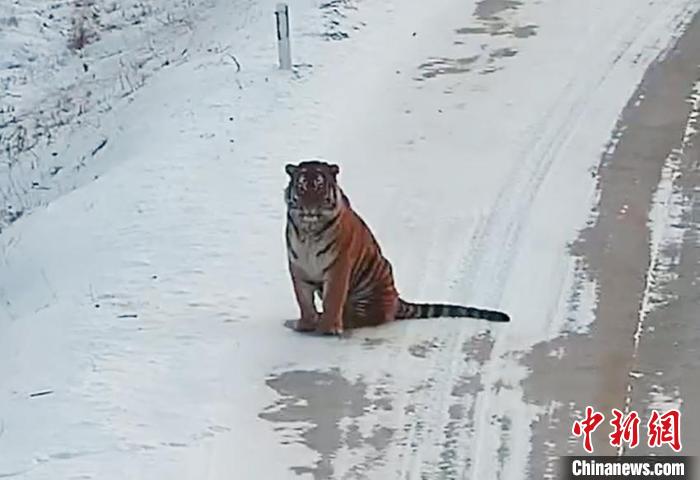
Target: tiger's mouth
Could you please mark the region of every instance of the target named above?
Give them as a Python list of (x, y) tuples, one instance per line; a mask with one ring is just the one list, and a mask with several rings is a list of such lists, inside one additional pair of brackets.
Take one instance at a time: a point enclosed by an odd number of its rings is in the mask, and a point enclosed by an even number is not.
[(313, 213), (303, 212), (299, 214), (299, 216), (300, 220), (305, 223), (314, 223), (320, 221), (321, 217), (321, 215), (317, 213)]

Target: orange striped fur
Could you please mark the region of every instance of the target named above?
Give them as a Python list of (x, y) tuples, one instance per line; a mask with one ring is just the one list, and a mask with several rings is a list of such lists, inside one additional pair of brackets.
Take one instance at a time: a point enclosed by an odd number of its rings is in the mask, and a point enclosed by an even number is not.
[[(287, 164), (286, 171), (291, 179), (285, 191), (287, 210), (286, 240), (289, 266), (295, 294), (300, 311), (300, 318), (295, 328), (300, 331), (316, 331), (326, 334), (339, 334), (346, 329), (378, 325), (400, 319), (437, 317), (471, 317), (500, 322), (510, 321), (508, 315), (502, 312), (449, 304), (416, 304), (402, 300), (395, 288), (391, 264), (382, 254), (380, 247), (369, 228), (353, 208), (337, 182), (339, 166), (320, 161), (305, 161), (297, 165)], [(314, 304), (314, 294), (322, 298), (323, 311), (319, 315)]]

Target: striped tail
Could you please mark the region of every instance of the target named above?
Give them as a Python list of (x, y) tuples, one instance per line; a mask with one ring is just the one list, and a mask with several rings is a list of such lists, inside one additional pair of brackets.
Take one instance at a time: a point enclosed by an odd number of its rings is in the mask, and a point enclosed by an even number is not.
[(495, 322), (510, 322), (510, 317), (505, 313), (496, 311), (458, 305), (448, 304), (421, 304), (408, 302), (399, 298), (399, 307), (395, 318), (399, 320), (408, 319), (417, 319), (443, 317), (458, 317), (462, 318), (467, 317)]

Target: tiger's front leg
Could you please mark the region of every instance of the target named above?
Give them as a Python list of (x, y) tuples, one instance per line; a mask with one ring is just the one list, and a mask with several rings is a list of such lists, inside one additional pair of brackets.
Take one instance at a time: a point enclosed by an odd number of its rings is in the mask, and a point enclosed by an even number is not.
[(343, 310), (348, 296), (348, 292), (350, 275), (350, 266), (344, 262), (339, 261), (328, 273), (327, 277), (324, 281), (323, 292), (323, 310), (316, 330), (320, 333), (331, 335), (340, 335), (343, 331)]
[(300, 310), (300, 318), (297, 322), (295, 328), (297, 331), (306, 332), (315, 330), (318, 322), (318, 313), (315, 308), (313, 295), (317, 287), (316, 286), (301, 279), (295, 273), (293, 267), (289, 266), (292, 279), (293, 287), (298, 305)]

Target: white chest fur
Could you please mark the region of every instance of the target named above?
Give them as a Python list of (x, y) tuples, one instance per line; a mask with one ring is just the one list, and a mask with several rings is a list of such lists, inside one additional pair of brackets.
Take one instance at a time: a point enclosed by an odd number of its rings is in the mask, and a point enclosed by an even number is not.
[(290, 260), (298, 269), (302, 271), (309, 281), (318, 282), (323, 282), (324, 275), (324, 271), (330, 263), (332, 256), (332, 251), (321, 252), (330, 240), (322, 235), (320, 239), (315, 235), (311, 234), (307, 235), (302, 234), (297, 235), (290, 231), (289, 239), (291, 249), (288, 253)]

